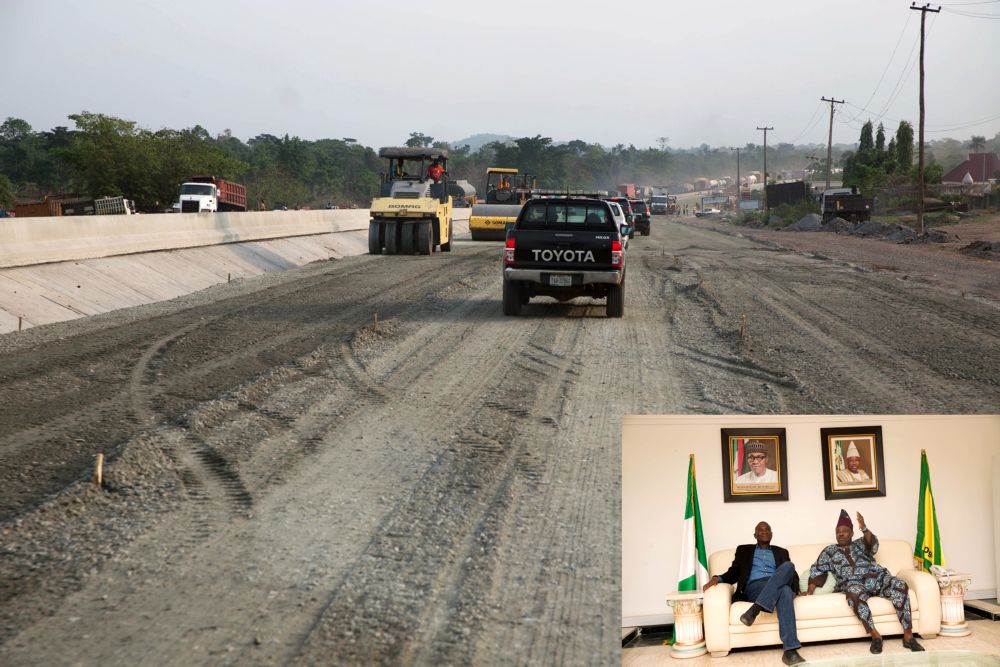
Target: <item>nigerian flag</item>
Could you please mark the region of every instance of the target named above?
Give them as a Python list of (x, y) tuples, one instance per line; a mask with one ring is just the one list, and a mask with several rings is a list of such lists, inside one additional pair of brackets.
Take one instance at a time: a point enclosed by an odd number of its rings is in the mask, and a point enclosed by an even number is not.
[(689, 466), (683, 531), (681, 538), (681, 553), (679, 573), (678, 591), (700, 591), (702, 587), (708, 581), (707, 560), (695, 479), (695, 470), (694, 455), (692, 454), (689, 461)]
[(917, 533), (915, 540), (914, 556), (918, 566), (928, 572), (932, 565), (944, 566), (944, 560), (942, 552), (928, 465), (926, 451), (922, 449), (921, 458), (921, 468), (920, 489), (918, 503)]

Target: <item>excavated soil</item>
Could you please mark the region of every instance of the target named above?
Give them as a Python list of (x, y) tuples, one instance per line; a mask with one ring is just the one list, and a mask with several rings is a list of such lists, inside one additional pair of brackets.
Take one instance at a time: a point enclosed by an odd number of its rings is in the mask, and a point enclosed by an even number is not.
[[(820, 245), (790, 249), (776, 244), (804, 242), (814, 235), (760, 231), (757, 240), (654, 217), (652, 237), (637, 237), (629, 249), (625, 319), (606, 319), (603, 303), (538, 301), (516, 318), (502, 316), (499, 243), (457, 242), (455, 252), (427, 257), (354, 257), (211, 289), (181, 299), (0, 336), (0, 663), (22, 665), (79, 664), (607, 664), (620, 662), (620, 428), (623, 415), (639, 413), (990, 413), (1000, 402), (996, 263), (952, 253), (967, 265), (941, 268), (944, 249), (824, 235)], [(97, 452), (108, 456), (103, 489), (89, 483)]]

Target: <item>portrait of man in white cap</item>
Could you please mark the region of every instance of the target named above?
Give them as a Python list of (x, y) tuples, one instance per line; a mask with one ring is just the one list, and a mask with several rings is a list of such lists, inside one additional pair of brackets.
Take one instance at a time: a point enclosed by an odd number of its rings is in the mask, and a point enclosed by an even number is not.
[(747, 441), (745, 448), (747, 452), (747, 461), (751, 470), (739, 476), (734, 480), (736, 484), (772, 484), (777, 485), (779, 481), (776, 471), (768, 467), (767, 441), (751, 439)]
[(853, 439), (849, 444), (845, 454), (845, 469), (837, 471), (836, 475), (838, 483), (845, 484), (861, 484), (870, 483), (871, 479), (869, 475), (865, 470), (861, 468), (861, 455)]

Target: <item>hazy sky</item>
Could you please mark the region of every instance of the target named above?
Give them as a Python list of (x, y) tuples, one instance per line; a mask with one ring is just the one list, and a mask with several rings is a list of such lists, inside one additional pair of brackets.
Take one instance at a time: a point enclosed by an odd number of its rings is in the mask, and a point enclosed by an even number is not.
[[(767, 142), (826, 143), (829, 108), (819, 97), (846, 99), (834, 123), (834, 142), (853, 143), (865, 118), (883, 119), (891, 134), (901, 118), (916, 123), (918, 111), (917, 47), (920, 14), (905, 0), (745, 0), (574, 2), (387, 0), (112, 1), (0, 0), (0, 118), (23, 117), (38, 131), (71, 124), (66, 115), (84, 110), (123, 117), (150, 129), (203, 126), (214, 134), (227, 129), (244, 140), (261, 133), (297, 135), (305, 139), (352, 137), (373, 147), (402, 143), (415, 130), (449, 142), (482, 132), (648, 147), (664, 136), (675, 147), (761, 143), (757, 126), (774, 126)], [(927, 18), (927, 138), (959, 138), (1000, 133), (1000, 1), (956, 0)]]

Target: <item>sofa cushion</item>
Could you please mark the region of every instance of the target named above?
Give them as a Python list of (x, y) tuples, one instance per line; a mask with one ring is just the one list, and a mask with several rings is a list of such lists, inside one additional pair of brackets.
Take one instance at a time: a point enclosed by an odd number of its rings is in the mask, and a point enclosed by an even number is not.
[[(836, 585), (836, 578), (832, 573), (828, 573), (826, 581), (822, 587), (817, 587), (814, 591), (813, 595), (821, 595), (833, 593)], [(801, 573), (799, 577), (800, 592), (805, 593), (808, 589), (810, 574), (810, 568), (806, 567)]]
[[(797, 621), (817, 619), (830, 619), (840, 617), (855, 617), (847, 602), (846, 597), (843, 593), (834, 593), (827, 595), (797, 596), (793, 603)], [(895, 616), (895, 610), (889, 601), (880, 597), (871, 597), (867, 602), (874, 616)], [(740, 617), (752, 604), (743, 600), (731, 604), (729, 622), (731, 626), (741, 625)], [(773, 613), (761, 612), (753, 625), (777, 624), (777, 615)], [(909, 594), (911, 613), (918, 611), (917, 597), (911, 589)]]

